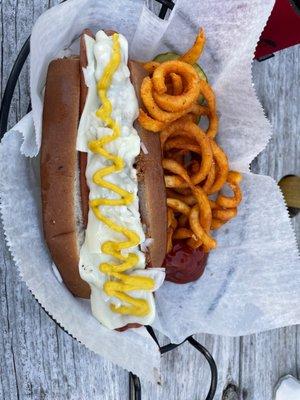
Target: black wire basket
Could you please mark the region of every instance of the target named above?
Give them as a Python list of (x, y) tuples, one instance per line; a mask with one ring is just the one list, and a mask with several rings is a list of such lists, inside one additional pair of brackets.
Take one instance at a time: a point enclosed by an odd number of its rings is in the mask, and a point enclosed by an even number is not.
[[(30, 52), (30, 36), (24, 44), (19, 53), (14, 64), (7, 82), (1, 104), (0, 115), (0, 141), (7, 130), (8, 120), (12, 99), (16, 85), (25, 62)], [(209, 365), (211, 373), (211, 379), (209, 391), (205, 400), (213, 400), (215, 395), (218, 377), (216, 364), (212, 356), (207, 349), (198, 342), (191, 335), (182, 342), (178, 344), (170, 343), (161, 347), (159, 343), (154, 331), (151, 326), (145, 326), (148, 332), (156, 343), (161, 354), (162, 355), (173, 350), (186, 342), (188, 342), (198, 351), (204, 356)], [(129, 400), (142, 400), (141, 386), (139, 378), (131, 372), (129, 374)], [(174, 5), (173, 1), (169, 0), (155, 0), (162, 5), (159, 14), (159, 18), (164, 19), (168, 11), (173, 9)], [(31, 103), (28, 107), (28, 113), (31, 109)]]

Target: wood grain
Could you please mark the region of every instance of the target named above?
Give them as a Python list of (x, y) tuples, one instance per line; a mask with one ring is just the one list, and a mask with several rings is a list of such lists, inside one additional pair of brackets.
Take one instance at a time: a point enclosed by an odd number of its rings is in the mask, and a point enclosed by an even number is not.
[[(13, 261), (4, 243), (2, 229), (0, 235), (0, 399), (7, 400), (26, 399), (69, 400), (128, 399), (128, 373), (90, 352), (70, 337), (53, 322), (41, 308), (21, 281)], [(300, 354), (300, 330), (296, 326), (241, 338), (229, 338), (207, 335), (197, 335), (197, 339), (211, 351), (217, 362), (219, 370), (219, 381), (216, 399), (237, 400), (272, 400), (273, 388), (280, 376), (289, 373), (299, 376)], [(278, 180), (286, 174), (300, 174), (300, 157), (299, 113), (300, 95), (299, 89), (300, 71), (300, 46), (282, 51), (273, 58), (262, 63), (254, 62), (253, 76), (257, 93), (273, 126), (274, 134), (266, 149), (252, 164), (252, 171), (267, 174)], [(164, 399), (177, 400), (204, 399), (209, 386), (209, 371), (203, 359), (188, 343), (164, 356), (162, 362), (164, 385), (158, 386), (142, 383), (143, 399), (160, 400)], [(41, 13), (59, 1), (43, 0), (2, 0), (1, 6), (1, 96), (17, 53), (30, 32), (32, 24)], [(26, 111), (29, 99), (28, 65), (26, 65), (14, 96), (9, 123), (11, 127)], [(300, 238), (300, 214), (293, 221), (299, 242)]]

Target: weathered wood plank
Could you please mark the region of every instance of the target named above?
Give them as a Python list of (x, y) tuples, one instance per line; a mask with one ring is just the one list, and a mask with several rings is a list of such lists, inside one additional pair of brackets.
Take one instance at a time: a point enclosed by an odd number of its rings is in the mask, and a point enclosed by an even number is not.
[[(171, 353), (163, 356), (162, 369), (162, 374), (164, 385), (160, 386), (156, 386), (145, 383), (142, 384), (143, 390), (143, 398), (151, 400), (156, 399), (204, 399), (208, 393), (210, 381), (210, 373), (208, 365), (202, 356), (192, 347), (186, 343)], [(196, 339), (211, 351), (218, 365), (219, 373), (219, 380), (216, 399), (221, 399), (223, 390), (229, 383), (238, 383), (239, 377), (239, 338), (234, 339), (209, 335), (196, 335)]]
[[(299, 109), (300, 100), (299, 85), (300, 70), (299, 66), (300, 54), (300, 45), (278, 53), (275, 57), (260, 63), (254, 61), (253, 70), (253, 76), (257, 94), (273, 127), (273, 135), (267, 147), (252, 164), (252, 172), (270, 175), (278, 182), (285, 175), (292, 174), (300, 175), (300, 145), (299, 128), (300, 124)], [(241, 338), (240, 359), (240, 386), (246, 395), (241, 395), (243, 399), (272, 399), (274, 386), (280, 377), (288, 373), (299, 376), (299, 353), (297, 345), (299, 338), (299, 329), (295, 327), (289, 327), (259, 334)], [(300, 242), (300, 220), (299, 215), (291, 221), (296, 231), (298, 242)]]
[(241, 338), (240, 357), (240, 379), (239, 386), (242, 390), (242, 399), (254, 399), (262, 400), (266, 399), (271, 400), (273, 395), (273, 389), (280, 377), (289, 373), (297, 377), (297, 363), (296, 356), (297, 346), (296, 341), (297, 327), (288, 327)]
[[(2, 231), (0, 241), (0, 337), (0, 398), (5, 400), (26, 399), (70, 399), (74, 400), (91, 399), (126, 399), (128, 391), (127, 373), (119, 368), (91, 353), (61, 330), (44, 312), (21, 281), (5, 244)], [(225, 399), (272, 400), (272, 387), (280, 376), (287, 373), (298, 374), (300, 361), (299, 344), (299, 328), (291, 327), (242, 338), (225, 338), (207, 335), (197, 335), (197, 339), (211, 350), (218, 364), (220, 378), (216, 399), (221, 399), (223, 390), (230, 384)], [(255, 63), (253, 72), (257, 90), (266, 112), (274, 126), (274, 135), (268, 147), (253, 164), (253, 171), (272, 175), (276, 180), (289, 173), (300, 174), (299, 153), (300, 148), (299, 125), (299, 72), (300, 51), (299, 47), (281, 53), (272, 59), (260, 64)], [(144, 399), (180, 399), (205, 398), (209, 383), (209, 371), (201, 356), (190, 345), (186, 345), (163, 357), (162, 366), (165, 385), (161, 387), (143, 383)], [(1, 5), (1, 94), (16, 56), (30, 30), (33, 22), (47, 8), (58, 2), (57, 0), (2, 0)], [(29, 98), (28, 69), (26, 65), (14, 97), (10, 119), (11, 126), (26, 112)], [(300, 238), (299, 217), (293, 221), (297, 228), (298, 241)], [(236, 395), (235, 386), (239, 387), (240, 393)]]
[[(300, 45), (298, 45), (278, 53), (275, 57), (265, 61), (263, 64), (255, 62), (253, 68), (253, 75), (256, 89), (267, 116), (270, 120), (273, 127), (273, 135), (265, 151), (253, 162), (252, 167), (254, 172), (270, 175), (277, 181), (288, 174), (300, 175), (300, 137), (299, 133), (300, 121), (300, 115), (299, 111), (300, 97), (299, 87), (300, 67), (299, 63), (300, 55)], [(298, 243), (300, 243), (300, 213), (299, 215), (291, 220), (294, 227)]]

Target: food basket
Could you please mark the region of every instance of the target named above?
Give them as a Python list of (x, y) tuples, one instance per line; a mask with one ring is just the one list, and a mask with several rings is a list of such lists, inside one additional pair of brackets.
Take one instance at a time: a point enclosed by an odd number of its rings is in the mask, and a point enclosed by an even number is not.
[[(7, 131), (8, 119), (12, 99), (17, 82), (25, 62), (30, 52), (30, 36), (24, 44), (19, 53), (14, 64), (7, 82), (3, 97), (1, 104), (0, 115), (0, 141)], [(207, 349), (203, 346), (191, 336), (187, 338), (182, 342), (178, 344), (170, 343), (161, 347), (154, 331), (150, 326), (145, 326), (148, 332), (157, 344), (162, 355), (173, 350), (182, 344), (187, 342), (203, 355), (209, 365), (211, 373), (211, 380), (208, 394), (205, 400), (212, 400), (215, 395), (217, 384), (217, 369), (216, 364), (212, 356)], [(129, 375), (129, 400), (141, 400), (142, 397), (140, 381), (137, 376), (130, 372)], [(172, 10), (174, 6), (173, 0), (155, 0), (162, 5), (159, 14), (159, 18), (163, 19), (166, 17), (168, 10)], [(31, 104), (29, 103), (27, 112), (31, 111)], [(59, 325), (50, 315), (48, 316), (53, 319), (55, 323)]]

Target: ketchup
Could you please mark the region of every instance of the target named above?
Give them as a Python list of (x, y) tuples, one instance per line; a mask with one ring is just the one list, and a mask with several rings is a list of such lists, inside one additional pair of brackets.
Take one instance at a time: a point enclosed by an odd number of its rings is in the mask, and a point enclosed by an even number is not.
[(202, 247), (195, 249), (190, 248), (189, 246), (181, 242), (177, 242), (173, 247), (172, 251), (166, 255), (163, 265), (166, 269), (166, 280), (179, 284), (182, 284), (192, 282), (200, 278), (204, 272), (208, 256), (208, 253), (203, 251)]

